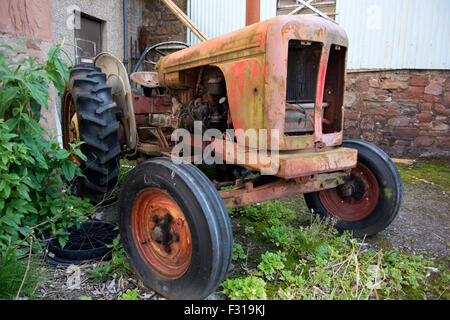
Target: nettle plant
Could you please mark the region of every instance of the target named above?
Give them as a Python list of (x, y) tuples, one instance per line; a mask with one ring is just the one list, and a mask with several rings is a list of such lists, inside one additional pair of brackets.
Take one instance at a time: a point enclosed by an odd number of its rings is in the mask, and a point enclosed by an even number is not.
[(75, 144), (72, 152), (60, 148), (59, 144), (50, 138), (39, 122), (43, 119), (41, 113), (42, 106), (48, 110), (49, 87), (52, 83), (61, 96), (69, 76), (69, 68), (60, 55), (66, 54), (62, 43), (51, 48), (48, 54), (48, 60), (42, 63), (35, 63), (31, 58), (21, 62), (6, 62), (4, 54), (6, 50), (15, 52), (10, 46), (0, 45), (0, 258), (19, 247), (30, 235), (37, 238), (50, 231), (59, 238), (63, 247), (67, 238), (66, 228), (85, 220), (84, 215), (91, 208), (89, 203), (70, 194), (70, 183), (78, 176), (82, 176), (82, 172), (75, 164), (68, 160), (72, 153), (83, 159), (86, 158)]

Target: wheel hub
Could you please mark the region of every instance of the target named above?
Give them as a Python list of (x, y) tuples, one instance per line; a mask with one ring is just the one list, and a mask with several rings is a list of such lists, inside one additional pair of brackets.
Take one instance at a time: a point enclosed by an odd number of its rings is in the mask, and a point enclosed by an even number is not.
[[(73, 98), (73, 96), (69, 93), (67, 91), (64, 97), (63, 112), (63, 145), (66, 150), (72, 150), (71, 144), (76, 144), (80, 142), (80, 137), (78, 121), (75, 104)], [(80, 158), (76, 155), (72, 154), (69, 159), (76, 164), (80, 166), (82, 162)]]
[(168, 212), (162, 219), (157, 215), (153, 215), (153, 222), (156, 224), (151, 233), (151, 239), (159, 244), (163, 245), (166, 252), (170, 254), (172, 250), (171, 244), (175, 242), (179, 242), (180, 238), (178, 234), (174, 230), (171, 226), (173, 222), (173, 218)]
[(150, 269), (161, 277), (165, 279), (173, 280), (181, 278), (187, 271), (190, 265), (192, 257), (192, 242), (190, 230), (188, 224), (182, 211), (176, 202), (167, 192), (158, 189), (151, 188), (143, 190), (139, 193), (134, 202), (131, 218), (131, 224), (134, 241), (140, 255)]
[(378, 182), (375, 176), (366, 166), (361, 163), (358, 163), (357, 167), (351, 171), (351, 175), (347, 179), (345, 184), (333, 189), (320, 191), (319, 196), (322, 204), (329, 213), (338, 218), (347, 221), (358, 221), (363, 219), (370, 215), (375, 208), (378, 202), (380, 192)]

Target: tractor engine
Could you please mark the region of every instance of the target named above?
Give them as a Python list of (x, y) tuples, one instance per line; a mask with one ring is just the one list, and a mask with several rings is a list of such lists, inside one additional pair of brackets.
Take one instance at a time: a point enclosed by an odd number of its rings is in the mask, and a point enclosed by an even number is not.
[(214, 68), (205, 68), (199, 72), (199, 80), (196, 85), (195, 89), (189, 89), (185, 91), (180, 91), (178, 95), (176, 91), (173, 92), (173, 115), (178, 119), (177, 128), (182, 128), (186, 129), (192, 133), (194, 132), (194, 122), (201, 122), (203, 131), (210, 129), (217, 129), (223, 132), (232, 128), (232, 124), (229, 109), (228, 99), (226, 89), (225, 80), (220, 71)]

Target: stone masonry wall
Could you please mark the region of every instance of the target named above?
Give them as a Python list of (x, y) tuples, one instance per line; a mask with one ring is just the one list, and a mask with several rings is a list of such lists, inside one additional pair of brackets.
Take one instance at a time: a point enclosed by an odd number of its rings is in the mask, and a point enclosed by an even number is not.
[(403, 157), (448, 157), (450, 153), (450, 70), (438, 71), (403, 70), (399, 71), (363, 72), (347, 73), (347, 89), (345, 101), (345, 137), (365, 140), (381, 147), (392, 156)]
[[(5, 55), (6, 62), (17, 62), (22, 61), (30, 57), (37, 62), (42, 62), (47, 58), (48, 52), (52, 44), (52, 18), (51, 14), (52, 0), (0, 0), (0, 44), (10, 45), (15, 51), (14, 54), (6, 50), (2, 50)], [(40, 120), (43, 126), (52, 137), (60, 136), (59, 124), (56, 115), (56, 111), (52, 100), (55, 91), (52, 85), (49, 90), (49, 96), (52, 98), (49, 102), (49, 110), (43, 108), (41, 112), (48, 121)]]
[[(166, 41), (179, 41), (186, 42), (187, 33), (187, 29), (161, 0), (146, 0), (143, 5), (143, 26), (147, 40), (147, 46), (151, 46), (158, 43)], [(187, 0), (175, 0), (174, 3), (180, 7), (186, 14), (187, 11)]]

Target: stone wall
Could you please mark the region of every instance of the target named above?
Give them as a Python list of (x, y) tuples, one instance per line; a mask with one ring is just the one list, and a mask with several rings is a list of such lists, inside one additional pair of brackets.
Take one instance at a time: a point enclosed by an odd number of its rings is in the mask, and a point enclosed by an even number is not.
[(346, 138), (362, 139), (374, 143), (382, 148), (392, 156), (404, 157), (431, 156), (446, 157), (450, 156), (450, 118), (450, 70), (438, 71), (403, 70), (399, 71), (365, 72), (347, 73), (347, 89), (345, 103), (345, 134)]
[[(143, 5), (143, 26), (146, 37), (147, 47), (165, 41), (179, 41), (186, 42), (187, 33), (187, 29), (161, 0), (146, 0)], [(186, 14), (187, 11), (187, 0), (175, 0), (174, 3), (180, 7)]]
[[(52, 44), (52, 19), (51, 14), (52, 0), (0, 0), (0, 44), (5, 44), (10, 46), (17, 52), (13, 54), (7, 50), (3, 50), (7, 61), (15, 62), (22, 61), (31, 57), (36, 61), (41, 62), (47, 58), (48, 52)], [(49, 110), (42, 110), (42, 114), (48, 121), (41, 120), (41, 123), (51, 136), (55, 137), (60, 135), (59, 124), (53, 102), (49, 100)], [(49, 96), (53, 99), (55, 90), (51, 87), (49, 90)]]

